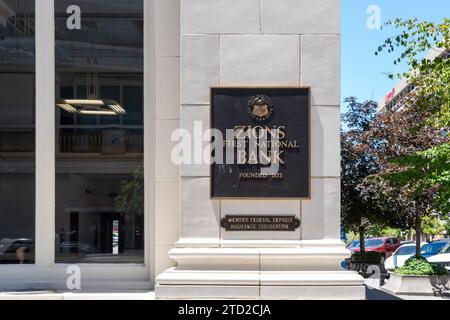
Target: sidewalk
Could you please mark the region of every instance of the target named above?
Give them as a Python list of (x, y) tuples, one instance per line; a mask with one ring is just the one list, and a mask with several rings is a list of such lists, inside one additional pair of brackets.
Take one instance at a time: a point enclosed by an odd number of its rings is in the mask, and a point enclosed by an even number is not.
[(133, 291), (125, 292), (68, 292), (40, 291), (38, 292), (10, 292), (0, 293), (0, 301), (5, 300), (155, 300), (155, 292), (149, 292)]
[[(37, 292), (10, 292), (0, 293), (0, 301), (9, 300), (65, 300), (69, 301), (78, 300), (95, 300), (99, 301), (104, 300), (155, 300), (155, 292), (143, 292), (139, 291), (119, 292), (65, 292), (43, 291)], [(366, 300), (372, 301), (377, 300), (393, 301), (406, 300), (450, 300), (450, 298), (429, 296), (396, 296), (383, 291), (379, 288), (370, 285), (366, 285)]]

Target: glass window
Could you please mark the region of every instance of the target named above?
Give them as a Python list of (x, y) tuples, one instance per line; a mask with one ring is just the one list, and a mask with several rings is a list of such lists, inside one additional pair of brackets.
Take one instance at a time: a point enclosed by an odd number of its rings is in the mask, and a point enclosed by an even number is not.
[(439, 254), (446, 244), (445, 242), (438, 242), (434, 243), (429, 243), (421, 247), (421, 254), (424, 255), (435, 255)]
[(369, 239), (365, 241), (365, 247), (376, 247), (383, 246), (384, 244), (384, 240), (380, 239)]
[(415, 246), (401, 246), (397, 251), (395, 255), (411, 255), (415, 254), (416, 250)]
[(442, 254), (446, 254), (450, 253), (450, 243), (448, 243), (442, 250), (440, 253)]
[(60, 263), (144, 263), (144, 251), (143, 124), (143, 0), (99, 0), (93, 1), (55, 0), (56, 30), (56, 98), (55, 107), (57, 123), (56, 196), (56, 261)]
[(17, 264), (34, 263), (35, 209), (35, 35), (34, 0), (5, 0), (0, 2), (0, 151), (0, 264)]

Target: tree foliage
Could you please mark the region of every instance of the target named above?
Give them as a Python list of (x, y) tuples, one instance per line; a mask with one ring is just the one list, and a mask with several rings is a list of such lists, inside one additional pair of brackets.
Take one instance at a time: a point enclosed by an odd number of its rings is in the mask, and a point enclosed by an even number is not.
[[(386, 171), (390, 166), (388, 160), (392, 155), (407, 154), (413, 150), (419, 150), (425, 139), (417, 139), (416, 143), (408, 144), (405, 138), (408, 134), (402, 131), (409, 130), (412, 119), (402, 117), (403, 125), (395, 124), (398, 120), (393, 113), (387, 114), (378, 114), (378, 105), (371, 100), (360, 104), (354, 96), (344, 99), (349, 110), (341, 116), (346, 130), (342, 130), (341, 138), (342, 152), (342, 220), (345, 225), (354, 227), (363, 225), (366, 229), (376, 224), (386, 227), (409, 229), (414, 225), (415, 204), (406, 191), (392, 184), (380, 174)], [(414, 120), (418, 119), (416, 114)]]
[(135, 172), (132, 179), (122, 182), (120, 194), (116, 197), (115, 201), (115, 205), (118, 211), (123, 213), (127, 216), (143, 217), (144, 209), (143, 205), (144, 203), (144, 170), (141, 165)]
[[(377, 138), (372, 138), (375, 123), (379, 115), (377, 115), (378, 105), (372, 101), (360, 102), (354, 97), (345, 98), (348, 111), (341, 116), (343, 125), (341, 136), (342, 170), (341, 178), (342, 210), (342, 222), (349, 229), (357, 230), (363, 233), (377, 225), (386, 228), (411, 228), (413, 221), (412, 217), (414, 212), (411, 208), (411, 202), (408, 197), (399, 193), (398, 189), (392, 187), (383, 181), (378, 175), (385, 165), (385, 157), (383, 151), (389, 145)], [(379, 183), (374, 183), (373, 179), (379, 179)]]
[(444, 215), (443, 220), (444, 224), (443, 225), (445, 229), (446, 235), (449, 236), (450, 236), (450, 216), (448, 215)]
[[(417, 19), (394, 19), (386, 24), (397, 29), (400, 33), (393, 37), (387, 39), (378, 49), (377, 54), (385, 50), (396, 55), (394, 65), (405, 61), (410, 68), (406, 73), (396, 75), (400, 78), (406, 78), (408, 82), (415, 85), (415, 93), (411, 97), (415, 105), (423, 109), (434, 112), (430, 122), (440, 126), (448, 127), (450, 120), (450, 60), (440, 54), (450, 48), (450, 19), (444, 19), (443, 23), (437, 24), (426, 21), (421, 21)], [(394, 78), (394, 74), (390, 74), (390, 78)]]
[(385, 236), (390, 237), (401, 237), (403, 233), (402, 229), (398, 228), (395, 228), (378, 224), (374, 224), (367, 230), (367, 234), (374, 237), (381, 237)]
[[(343, 221), (349, 223), (355, 223), (364, 214), (372, 224), (380, 222), (382, 226), (399, 227), (406, 230), (416, 227), (418, 250), (420, 242), (421, 226), (429, 231), (427, 224), (422, 224), (422, 219), (432, 212), (447, 213), (450, 209), (450, 58), (441, 54), (450, 48), (450, 19), (445, 19), (441, 25), (415, 19), (409, 20), (396, 19), (389, 22), (388, 26), (396, 28), (399, 32), (396, 36), (387, 39), (377, 50), (377, 55), (385, 51), (395, 56), (394, 65), (403, 62), (409, 66), (409, 71), (396, 76), (405, 79), (414, 89), (402, 94), (396, 104), (395, 110), (386, 110), (380, 114), (366, 108), (372, 104), (358, 104), (354, 98), (345, 100), (349, 105), (349, 114), (344, 114), (343, 121), (349, 129), (342, 136), (342, 145), (343, 171), (342, 175), (343, 203)], [(396, 75), (390, 74), (391, 79)]]
[(341, 129), (341, 146), (342, 168), (341, 180), (342, 208), (342, 218), (343, 224), (350, 228), (358, 226), (362, 223), (362, 219), (374, 219), (379, 216), (378, 212), (373, 206), (371, 199), (363, 196), (360, 189), (358, 188), (365, 178), (379, 171), (377, 163), (369, 151), (370, 147), (365, 143), (364, 134), (368, 131), (376, 113), (377, 103), (370, 101), (363, 103), (358, 102), (354, 96), (344, 99), (348, 106), (348, 112), (342, 115), (342, 122), (346, 126), (346, 130)]
[(395, 110), (387, 110), (375, 118), (372, 128), (367, 134), (367, 140), (375, 140), (373, 152), (377, 153), (380, 164), (380, 172), (365, 180), (369, 196), (376, 196), (373, 192), (397, 193), (405, 206), (406, 218), (416, 226), (418, 248), (420, 240), (421, 219), (430, 220), (426, 216), (432, 212), (448, 212), (450, 208), (450, 137), (449, 133), (450, 117), (450, 58), (441, 54), (450, 48), (450, 20), (446, 19), (440, 25), (415, 19), (409, 20), (396, 19), (387, 23), (401, 32), (396, 36), (388, 39), (378, 49), (377, 54), (386, 50), (392, 54), (397, 54), (394, 63), (406, 62), (410, 69), (397, 77), (403, 77), (415, 88), (401, 97)]
[(378, 117), (371, 134), (372, 138), (381, 139), (383, 147), (382, 151), (386, 159), (386, 166), (381, 172), (382, 179), (388, 181), (394, 187), (399, 189), (407, 194), (423, 212), (433, 209), (442, 212), (450, 212), (450, 137), (449, 133), (450, 117), (450, 59), (445, 55), (440, 55), (450, 48), (450, 19), (444, 19), (443, 23), (439, 24), (414, 19), (408, 20), (396, 19), (387, 23), (400, 31), (397, 36), (387, 39), (383, 45), (378, 48), (378, 53), (384, 50), (397, 55), (395, 63), (406, 62), (410, 68), (406, 73), (397, 76), (406, 78), (408, 82), (414, 86), (414, 90), (407, 94), (399, 101), (400, 109), (388, 112)]
[(422, 230), (424, 234), (429, 235), (435, 236), (436, 235), (440, 235), (444, 233), (445, 232), (445, 228), (443, 224), (435, 217), (429, 216), (424, 216), (422, 219)]

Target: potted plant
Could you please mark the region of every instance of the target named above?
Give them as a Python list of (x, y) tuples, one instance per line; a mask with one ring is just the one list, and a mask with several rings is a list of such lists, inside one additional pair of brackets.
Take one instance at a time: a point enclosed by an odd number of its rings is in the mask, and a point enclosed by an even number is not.
[(446, 296), (450, 296), (450, 280), (448, 272), (445, 268), (439, 265), (430, 263), (424, 257), (413, 257), (406, 262), (404, 266), (400, 268), (396, 268), (394, 272), (390, 273), (390, 277), (386, 285), (381, 289), (397, 295), (423, 295)]

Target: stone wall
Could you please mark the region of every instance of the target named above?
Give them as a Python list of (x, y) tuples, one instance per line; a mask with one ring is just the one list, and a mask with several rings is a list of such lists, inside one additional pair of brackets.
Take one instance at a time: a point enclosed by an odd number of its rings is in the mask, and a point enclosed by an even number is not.
[(175, 264), (168, 256), (168, 252), (179, 238), (180, 202), (180, 186), (179, 167), (173, 164), (171, 160), (171, 151), (175, 143), (171, 141), (172, 132), (180, 127), (180, 100), (179, 96), (180, 88), (180, 0), (154, 0), (155, 20), (153, 24), (155, 33), (155, 67), (156, 71), (155, 80), (155, 91), (156, 111), (155, 130), (156, 134), (155, 139), (156, 152), (155, 157), (155, 204), (155, 229), (155, 234), (150, 236), (155, 237), (155, 249), (150, 253), (155, 255), (155, 273), (158, 274)]
[[(176, 267), (168, 269), (156, 277), (156, 298), (161, 299), (213, 299), (217, 298), (264, 299), (364, 299), (365, 293), (362, 277), (355, 273), (342, 270), (341, 263), (350, 254), (340, 239), (340, 54), (339, 0), (181, 0), (181, 95), (180, 128), (190, 131), (193, 144), (199, 146), (192, 156), (193, 160), (202, 157), (202, 132), (194, 129), (200, 124), (205, 132), (210, 126), (210, 86), (307, 86), (311, 88), (311, 200), (215, 200), (210, 198), (210, 170), (207, 164), (180, 165), (180, 238), (169, 252), (169, 257), (176, 262)], [(301, 219), (303, 225), (297, 232), (227, 232), (219, 226), (221, 217), (232, 215), (294, 215)], [(167, 152), (168, 145), (161, 150)]]
[[(311, 201), (215, 201), (210, 199), (209, 186), (209, 169), (207, 165), (183, 165), (181, 169), (181, 245), (219, 246), (228, 240), (306, 240), (339, 239), (340, 195), (340, 141), (339, 137), (340, 123), (340, 49), (339, 0), (182, 0), (181, 13), (181, 127), (193, 131), (194, 121), (202, 121), (204, 130), (209, 129), (209, 113), (210, 85), (291, 85), (312, 86), (312, 137), (311, 158), (312, 190)], [(302, 219), (302, 229), (296, 233), (274, 235), (261, 233), (227, 234), (221, 231), (219, 220), (226, 214), (244, 214), (248, 212), (259, 214), (294, 214)]]

